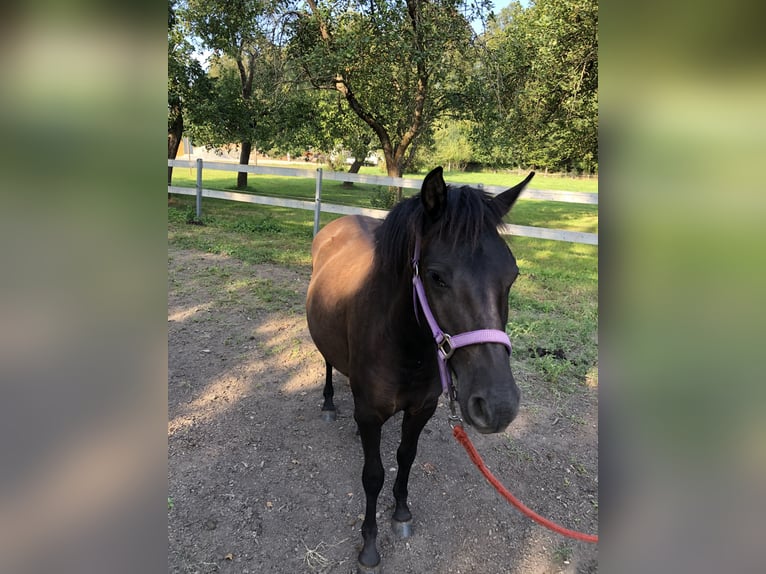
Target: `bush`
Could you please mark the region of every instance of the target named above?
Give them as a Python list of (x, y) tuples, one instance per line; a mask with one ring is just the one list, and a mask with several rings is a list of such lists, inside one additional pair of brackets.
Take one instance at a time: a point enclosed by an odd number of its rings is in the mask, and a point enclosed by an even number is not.
[(382, 209), (389, 209), (393, 207), (396, 202), (396, 187), (376, 186), (376, 187), (370, 200), (371, 207)]
[(185, 221), (187, 224), (200, 225), (205, 225), (205, 224), (202, 218), (198, 218), (196, 214), (196, 207), (190, 207), (186, 213)]
[(330, 154), (327, 159), (329, 165), (332, 170), (338, 172), (343, 172), (347, 171), (346, 166), (344, 153), (337, 153), (335, 154)]
[(169, 207), (168, 212), (168, 221), (174, 223), (182, 223), (194, 225), (204, 225), (212, 220), (212, 218), (197, 218), (196, 213), (196, 208), (194, 203), (185, 210), (179, 207)]

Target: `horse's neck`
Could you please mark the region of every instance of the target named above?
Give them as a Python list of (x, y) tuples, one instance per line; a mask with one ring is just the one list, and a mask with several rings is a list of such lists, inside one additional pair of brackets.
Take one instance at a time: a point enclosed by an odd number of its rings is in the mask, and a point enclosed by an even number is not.
[(431, 336), (421, 308), (416, 304), (411, 282), (407, 280), (401, 284), (391, 288), (389, 292), (378, 300), (378, 304), (385, 306), (384, 312), (387, 317), (387, 321), (390, 326), (391, 334), (397, 336), (399, 340), (404, 341), (410, 346), (423, 346), (429, 344)]

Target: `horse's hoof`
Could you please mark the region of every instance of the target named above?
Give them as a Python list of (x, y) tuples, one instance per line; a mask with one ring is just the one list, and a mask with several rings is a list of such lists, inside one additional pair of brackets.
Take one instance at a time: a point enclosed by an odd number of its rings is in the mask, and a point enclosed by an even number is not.
[(362, 562), (357, 562), (357, 574), (382, 574), (381, 562), (374, 566), (367, 566), (361, 563)]
[(326, 422), (332, 422), (336, 421), (337, 417), (337, 411), (335, 410), (324, 410), (322, 411), (321, 412), (321, 419)]
[(400, 538), (407, 538), (411, 537), (413, 533), (411, 520), (406, 521), (402, 521), (392, 520), (392, 529), (395, 534)]

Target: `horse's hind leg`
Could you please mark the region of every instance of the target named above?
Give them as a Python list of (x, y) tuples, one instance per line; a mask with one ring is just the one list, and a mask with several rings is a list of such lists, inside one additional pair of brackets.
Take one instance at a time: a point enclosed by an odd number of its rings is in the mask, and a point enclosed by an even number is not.
[(417, 444), (421, 433), (425, 425), (434, 413), (436, 406), (436, 401), (434, 404), (414, 413), (407, 411), (403, 416), (401, 442), (397, 452), (398, 470), (393, 489), (396, 505), (392, 521), (392, 530), (401, 538), (406, 538), (412, 536), (412, 516), (407, 503), (409, 474), (417, 452)]
[(332, 380), (332, 365), (327, 361), (325, 361), (326, 365), (326, 379), (323, 393), (324, 401), (322, 408), (322, 420), (330, 422), (335, 421), (337, 417), (337, 412), (333, 401), (334, 391)]

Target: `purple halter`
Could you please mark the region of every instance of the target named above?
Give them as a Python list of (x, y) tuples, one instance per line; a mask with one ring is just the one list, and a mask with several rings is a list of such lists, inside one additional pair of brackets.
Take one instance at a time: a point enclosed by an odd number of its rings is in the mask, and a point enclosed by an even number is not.
[(490, 343), (498, 343), (506, 346), (510, 355), (512, 348), (510, 339), (504, 331), (493, 329), (483, 329), (466, 332), (455, 335), (449, 335), (441, 330), (431, 310), (427, 300), (423, 283), (419, 273), (420, 243), (419, 235), (416, 240), (412, 262), (413, 270), (413, 296), (416, 316), (417, 318), (417, 307), (419, 303), (437, 346), (437, 359), (443, 391), (454, 401), (454, 389), (447, 365), (447, 361), (453, 354), (455, 349), (475, 344)]

